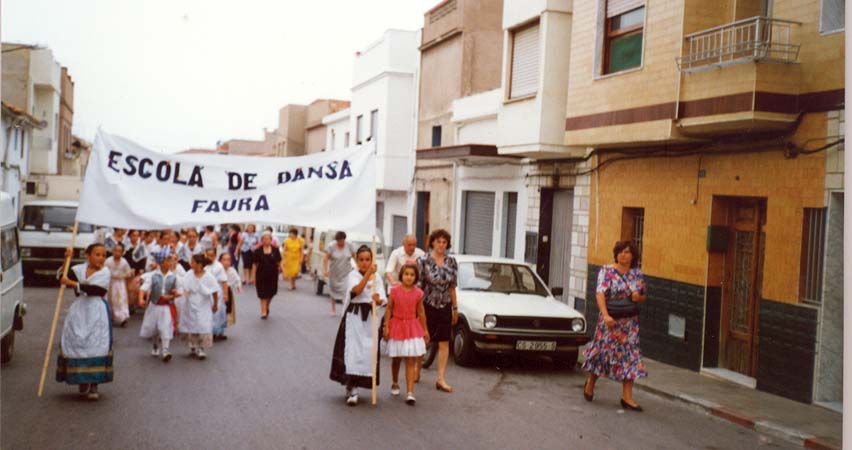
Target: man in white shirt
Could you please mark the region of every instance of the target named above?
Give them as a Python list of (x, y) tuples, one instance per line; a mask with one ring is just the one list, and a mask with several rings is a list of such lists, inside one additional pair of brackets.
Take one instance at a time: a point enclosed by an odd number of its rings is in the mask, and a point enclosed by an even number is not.
[(420, 257), (425, 255), (424, 251), (417, 247), (416, 237), (411, 234), (405, 236), (402, 242), (403, 245), (392, 252), (387, 262), (385, 276), (390, 287), (399, 283), (398, 274), (402, 267), (409, 261), (413, 263)]

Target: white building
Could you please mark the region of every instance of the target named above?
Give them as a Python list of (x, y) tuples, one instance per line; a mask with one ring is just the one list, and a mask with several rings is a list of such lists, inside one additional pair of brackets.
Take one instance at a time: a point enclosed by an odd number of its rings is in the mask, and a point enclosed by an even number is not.
[(375, 144), (377, 153), (377, 190), (376, 225), (382, 232), (386, 244), (395, 247), (400, 245), (402, 239), (409, 229), (407, 209), (408, 194), (413, 174), (417, 84), (417, 76), (419, 65), (419, 31), (387, 30), (382, 37), (356, 54), (353, 66), (352, 98), (350, 108), (325, 116), (322, 123), (327, 126), (326, 140), (329, 151), (356, 145)]
[(589, 199), (589, 176), (581, 174), (586, 149), (564, 146), (570, 50), (572, 2), (568, 0), (504, 0), (502, 25), (504, 38), (500, 88), (455, 100), (452, 106), (452, 131), (455, 138), (453, 147), (418, 151), (418, 159), (442, 160), (452, 165), (454, 184), (452, 216), (455, 249), (459, 252), (517, 259), (536, 265), (537, 271), (561, 299), (573, 306), (575, 298), (585, 298), (585, 292)]
[(2, 161), (2, 170), (0, 170), (0, 190), (12, 195), (14, 207), (19, 210), (21, 202), (21, 192), (23, 188), (23, 184), (29, 174), (29, 154), (34, 130), (44, 129), (47, 125), (44, 121), (40, 121), (36, 118), (17, 106), (2, 102), (2, 120), (3, 130), (0, 136), (0, 161)]

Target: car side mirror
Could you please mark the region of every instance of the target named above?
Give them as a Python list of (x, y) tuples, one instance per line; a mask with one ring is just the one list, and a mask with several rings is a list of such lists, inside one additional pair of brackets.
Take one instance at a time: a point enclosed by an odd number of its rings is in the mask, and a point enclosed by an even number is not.
[(554, 287), (550, 289), (553, 296), (559, 296), (563, 295), (564, 291), (564, 288), (562, 287)]

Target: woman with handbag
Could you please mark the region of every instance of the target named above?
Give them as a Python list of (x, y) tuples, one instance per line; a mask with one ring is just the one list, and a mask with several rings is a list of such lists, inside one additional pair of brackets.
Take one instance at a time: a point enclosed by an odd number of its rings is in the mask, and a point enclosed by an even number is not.
[(603, 376), (622, 382), (622, 393), (621, 404), (626, 410), (643, 411), (633, 398), (633, 385), (635, 379), (647, 376), (647, 371), (641, 357), (639, 342), (639, 310), (638, 305), (646, 301), (644, 277), (638, 266), (639, 254), (638, 248), (631, 241), (620, 241), (615, 244), (613, 251), (615, 264), (602, 267), (598, 275), (596, 294), (597, 305), (600, 311), (593, 342), (584, 352), (584, 362), (581, 369), (590, 374), (584, 386), (583, 396), (588, 402), (593, 400), (595, 383), (599, 377)]

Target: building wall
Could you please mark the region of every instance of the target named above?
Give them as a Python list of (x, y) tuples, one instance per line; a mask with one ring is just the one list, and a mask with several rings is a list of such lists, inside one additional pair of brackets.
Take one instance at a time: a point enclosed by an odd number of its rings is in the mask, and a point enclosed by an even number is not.
[(329, 115), (322, 119), (326, 130), (326, 141), (329, 152), (330, 151), (346, 148), (350, 145), (345, 142), (346, 132), (350, 132), (350, 127), (349, 108)]
[(34, 97), (33, 85), (30, 78), (30, 50), (12, 50), (20, 45), (17, 44), (4, 44), (1, 45), (4, 52), (2, 58), (2, 86), (0, 86), (3, 101), (23, 109), (32, 114), (34, 111), (33, 107)]
[(72, 175), (75, 169), (76, 161), (65, 157), (66, 153), (72, 153), (71, 145), (73, 141), (72, 131), (73, 125), (74, 97), (74, 83), (71, 78), (66, 67), (62, 67), (62, 71), (60, 101), (60, 108), (58, 142), (59, 164), (59, 174)]
[(305, 154), (314, 154), (327, 150), (326, 141), (326, 127), (323, 125), (317, 125), (305, 130)]
[(442, 133), (441, 146), (454, 145), (453, 135), (450, 129), (450, 110), (453, 99), (462, 98), (462, 73), (463, 69), (462, 58), (463, 41), (459, 35), (428, 49), (421, 53), (421, 62), (417, 148), (427, 148), (432, 147), (432, 126), (442, 126)]
[(288, 104), (279, 110), (279, 121), (277, 133), (281, 138), (279, 142), (279, 147), (276, 151), (277, 156), (298, 156), (304, 154), (304, 146), (307, 105)]
[(34, 117), (47, 122), (47, 126), (42, 129), (34, 130), (33, 139), (30, 155), (30, 168), (32, 173), (51, 175), (56, 174), (58, 170), (58, 142), (59, 126), (58, 122), (60, 102), (59, 92), (51, 87), (38, 86), (35, 88)]
[(3, 165), (0, 171), (0, 189), (12, 195), (15, 208), (20, 208), (20, 198), (23, 187), (23, 181), (29, 175), (28, 160), (29, 145), (31, 140), (32, 128), (25, 126), (13, 127), (11, 117), (4, 115), (2, 119), (3, 129), (0, 135), (0, 146), (3, 152)]
[[(802, 155), (794, 159), (784, 158), (783, 147), (778, 146), (772, 152), (731, 155), (673, 158), (639, 159), (607, 165), (592, 177), (592, 194), (589, 263), (601, 265), (611, 262), (613, 243), (620, 238), (622, 207), (645, 207), (645, 222), (643, 271), (658, 277), (699, 285), (717, 285), (720, 280), (707, 273), (706, 235), (713, 196), (751, 196), (768, 198), (766, 225), (766, 248), (762, 295), (766, 298), (789, 303), (798, 303), (799, 260), (801, 249), (803, 208), (821, 207), (824, 203), (823, 178), (825, 174), (825, 154)], [(798, 142), (825, 135), (826, 113), (807, 115), (795, 137)], [(706, 177), (698, 179), (697, 170), (705, 170)]]

